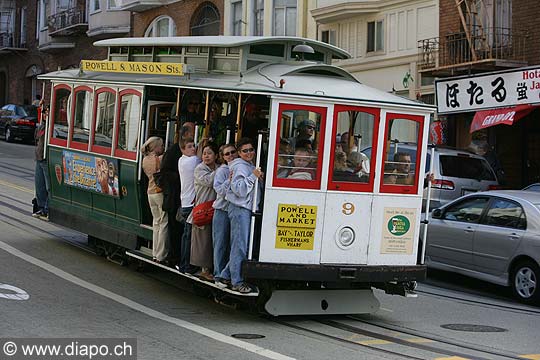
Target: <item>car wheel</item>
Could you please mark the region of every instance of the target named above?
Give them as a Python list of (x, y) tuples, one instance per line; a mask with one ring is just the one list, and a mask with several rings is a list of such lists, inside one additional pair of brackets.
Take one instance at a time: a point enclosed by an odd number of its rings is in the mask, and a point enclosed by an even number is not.
[(518, 263), (513, 269), (511, 279), (511, 284), (514, 295), (521, 301), (528, 304), (540, 302), (540, 267), (534, 261), (526, 260)]
[(13, 135), (9, 126), (5, 128), (5, 140), (8, 142), (12, 142), (14, 140)]

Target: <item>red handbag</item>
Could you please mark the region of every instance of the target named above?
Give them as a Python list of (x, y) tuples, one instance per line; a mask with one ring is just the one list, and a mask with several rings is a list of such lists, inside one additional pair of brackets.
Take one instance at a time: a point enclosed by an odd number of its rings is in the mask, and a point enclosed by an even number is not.
[(212, 200), (210, 201), (204, 202), (197, 205), (193, 208), (193, 224), (197, 226), (204, 226), (210, 224), (212, 221), (214, 212), (214, 208), (212, 206), (214, 201)]

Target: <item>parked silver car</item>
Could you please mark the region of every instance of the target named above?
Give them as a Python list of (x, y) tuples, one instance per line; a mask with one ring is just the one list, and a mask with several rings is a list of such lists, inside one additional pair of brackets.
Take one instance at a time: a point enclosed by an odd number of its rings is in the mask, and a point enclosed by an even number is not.
[[(435, 160), (433, 166), (434, 180), (432, 183), (432, 189), (430, 209), (437, 208), (447, 203), (464, 195), (480, 191), (494, 190), (499, 188), (499, 184), (494, 171), (489, 164), (483, 157), (464, 150), (435, 147)], [(427, 188), (424, 192), (424, 198), (427, 198)]]
[(516, 190), (497, 190), (466, 195), (432, 212), (427, 235), (426, 262), (428, 267), (454, 272), (504, 286), (510, 286), (518, 299), (526, 303), (540, 303), (540, 193)]

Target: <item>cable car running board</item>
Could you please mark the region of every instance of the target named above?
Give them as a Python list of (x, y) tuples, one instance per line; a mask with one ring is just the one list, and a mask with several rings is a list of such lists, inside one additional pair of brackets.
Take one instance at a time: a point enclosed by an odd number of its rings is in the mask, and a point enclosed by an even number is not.
[(323, 315), (327, 314), (336, 315), (374, 313), (379, 309), (380, 305), (379, 301), (374, 295), (372, 289), (360, 289), (328, 290), (323, 289), (319, 290), (275, 290), (265, 305), (265, 310), (270, 314), (275, 316), (290, 315)]
[(227, 288), (222, 288), (218, 286), (213, 282), (203, 280), (193, 275), (181, 272), (174, 268), (161, 264), (155, 262), (150, 258), (143, 254), (143, 253), (136, 250), (127, 250), (126, 255), (141, 261), (145, 262), (163, 269), (174, 273), (198, 282), (206, 286), (214, 288), (219, 290), (236, 296), (245, 297), (257, 297), (260, 293), (257, 291), (246, 294), (242, 294), (231, 289)]

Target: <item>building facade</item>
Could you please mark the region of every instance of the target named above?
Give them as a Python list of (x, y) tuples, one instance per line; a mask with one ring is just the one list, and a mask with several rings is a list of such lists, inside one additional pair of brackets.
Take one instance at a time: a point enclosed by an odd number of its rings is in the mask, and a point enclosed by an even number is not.
[[(37, 95), (42, 93), (42, 84), (36, 77), (41, 74), (63, 68), (78, 67), (81, 59), (104, 59), (106, 55), (105, 51), (92, 47), (93, 42), (105, 38), (127, 36), (130, 32), (130, 13), (118, 10), (116, 2), (112, 0), (7, 0), (0, 0), (0, 105), (11, 103), (19, 104), (30, 103)], [(46, 89), (45, 96), (47, 99), (50, 89)]]
[(310, 0), (306, 1), (296, 0), (224, 0), (224, 35), (231, 35), (256, 36), (294, 36), (312, 38), (316, 38), (308, 32), (314, 22), (308, 11)]
[(134, 37), (157, 36), (155, 37), (176, 36), (188, 36), (219, 35), (223, 34), (223, 17), (224, 12), (222, 0), (191, 0), (187, 1), (161, 0), (142, 1), (136, 0), (117, 0), (121, 9), (132, 13), (133, 24), (132, 35)]
[[(475, 148), (480, 145), (492, 150), (497, 156), (505, 173), (503, 186), (510, 188), (521, 188), (526, 185), (540, 180), (540, 110), (534, 110), (513, 125), (497, 125), (471, 132), (471, 125), (477, 112), (485, 110), (484, 102), (500, 96), (497, 89), (500, 83), (488, 84), (488, 88), (480, 90), (479, 76), (488, 73), (501, 74), (511, 72), (527, 73), (524, 68), (540, 64), (540, 38), (534, 34), (540, 22), (540, 11), (535, 0), (468, 0), (456, 3), (456, 0), (440, 0), (440, 36), (420, 40), (419, 67), (421, 74), (445, 80), (459, 79), (464, 76), (470, 77), (467, 87), (461, 91), (468, 93), (467, 108), (462, 110), (456, 109), (451, 114), (439, 116), (444, 124), (446, 144), (460, 148)], [(532, 81), (524, 81), (525, 86), (532, 87)], [(515, 94), (517, 89), (506, 89), (509, 97), (512, 90)], [(511, 105), (518, 105), (518, 100)], [(496, 104), (491, 108), (497, 108)]]
[(315, 35), (319, 40), (333, 44), (346, 50), (352, 55), (351, 59), (339, 61), (336, 64), (348, 70), (362, 82), (377, 88), (411, 98), (433, 103), (433, 78), (429, 76), (421, 77), (417, 70), (418, 53), (417, 44), (420, 39), (438, 36), (439, 26), (439, 15), (438, 0), (398, 0), (356, 1), (330, 0), (316, 0), (311, 2), (310, 13), (313, 19), (309, 33)]

